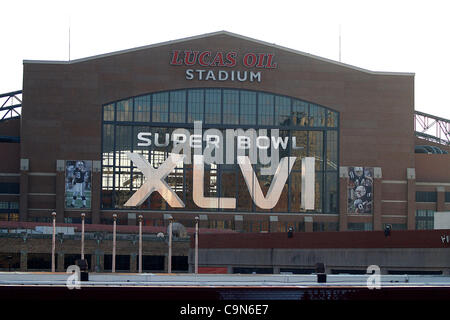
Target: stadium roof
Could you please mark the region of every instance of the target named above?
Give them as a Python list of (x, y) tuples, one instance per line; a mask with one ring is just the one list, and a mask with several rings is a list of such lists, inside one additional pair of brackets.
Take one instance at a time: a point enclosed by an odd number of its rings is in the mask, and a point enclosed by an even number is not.
[(208, 33), (200, 35), (174, 40), (159, 43), (155, 44), (128, 49), (84, 58), (67, 61), (56, 61), (34, 60), (23, 60), (24, 64), (28, 63), (61, 64), (73, 64), (107, 57), (122, 54), (143, 50), (190, 41), (195, 40), (224, 35), (266, 46), (315, 59), (366, 73), (376, 75), (391, 75), (414, 76), (416, 73), (402, 72), (395, 72), (373, 71), (361, 68), (333, 60), (285, 47), (272, 43), (270, 43), (233, 33), (226, 31), (218, 31), (216, 32)]

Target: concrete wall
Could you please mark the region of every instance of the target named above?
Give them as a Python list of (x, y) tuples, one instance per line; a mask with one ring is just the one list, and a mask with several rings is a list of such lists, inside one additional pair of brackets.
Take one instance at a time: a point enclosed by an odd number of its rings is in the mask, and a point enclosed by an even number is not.
[[(227, 267), (231, 274), (233, 267), (273, 268), (274, 273), (278, 273), (281, 268), (314, 269), (317, 263), (324, 263), (329, 274), (333, 269), (356, 270), (364, 270), (372, 264), (379, 266), (384, 273), (394, 270), (414, 270), (441, 271), (447, 275), (450, 271), (450, 230), (399, 231), (393, 230), (387, 237), (384, 232), (328, 232), (294, 233), (290, 239), (286, 233), (252, 234), (209, 235), (204, 234), (199, 236), (199, 267)], [(194, 263), (194, 243), (191, 238), (190, 263), (192, 268)]]
[(416, 177), (417, 181), (424, 182), (450, 182), (450, 154), (415, 154), (416, 172)]
[[(281, 268), (314, 269), (317, 262), (325, 263), (326, 273), (332, 273), (332, 269), (357, 270), (366, 270), (369, 265), (378, 265), (381, 269), (382, 273), (387, 274), (389, 270), (410, 270), (441, 271), (445, 274), (450, 274), (450, 255), (447, 248), (402, 248), (358, 249), (276, 249), (243, 249), (199, 249), (199, 267), (227, 267), (231, 271), (233, 267), (260, 267), (273, 268), (275, 273), (279, 273)], [(190, 256), (190, 264), (192, 268), (194, 260), (194, 254), (191, 249)]]

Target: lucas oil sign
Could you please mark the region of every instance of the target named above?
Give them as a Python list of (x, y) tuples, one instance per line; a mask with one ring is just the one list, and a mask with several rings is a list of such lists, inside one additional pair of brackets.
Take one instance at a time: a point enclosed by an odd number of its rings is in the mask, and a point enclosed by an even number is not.
[[(274, 54), (270, 53), (254, 53), (250, 52), (239, 56), (237, 51), (215, 52), (208, 50), (204, 51), (186, 50), (174, 50), (171, 55), (170, 60), (170, 65), (175, 66), (184, 66), (189, 68), (185, 70), (185, 76), (186, 80), (212, 81), (253, 82), (262, 82), (262, 70), (275, 69), (277, 65)], [(245, 67), (245, 70), (234, 70), (239, 66)]]
[[(202, 122), (196, 121), (194, 125), (194, 135), (190, 134), (189, 130), (182, 128), (173, 130), (171, 137), (165, 139), (173, 142), (172, 151), (167, 158), (158, 168), (154, 168), (141, 154), (128, 152), (127, 156), (146, 178), (145, 182), (124, 205), (131, 207), (140, 206), (154, 191), (158, 192), (167, 202), (171, 207), (184, 209), (185, 205), (175, 192), (167, 183), (165, 179), (177, 166), (185, 164), (193, 164), (193, 201), (199, 208), (217, 208), (232, 209), (236, 208), (236, 199), (231, 197), (204, 197), (204, 164), (211, 164), (219, 165), (237, 163), (248, 189), (250, 195), (255, 205), (262, 209), (271, 209), (275, 207), (280, 197), (287, 180), (297, 158), (295, 156), (279, 158), (279, 149), (286, 149), (288, 144), (287, 137), (279, 137), (277, 130), (272, 130), (270, 138), (262, 128), (258, 133), (255, 129), (242, 130), (226, 129), (224, 138), (221, 130), (215, 129), (202, 130)], [(301, 208), (309, 210), (314, 210), (315, 157), (307, 157), (302, 159)], [(273, 177), (268, 192), (264, 195), (252, 164), (265, 164), (261, 169), (260, 175), (269, 175)], [(158, 145), (158, 133), (140, 132), (137, 134), (138, 146), (145, 147), (153, 144)], [(303, 148), (296, 146), (295, 138), (291, 143), (291, 147)]]

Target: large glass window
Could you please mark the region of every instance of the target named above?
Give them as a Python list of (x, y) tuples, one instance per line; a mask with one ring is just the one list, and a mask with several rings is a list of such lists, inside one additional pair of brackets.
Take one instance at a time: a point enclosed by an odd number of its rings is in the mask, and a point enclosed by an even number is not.
[(416, 202), (437, 202), (437, 192), (433, 191), (430, 192), (426, 191), (417, 191), (416, 194)]
[(309, 122), (308, 121), (308, 109), (309, 105), (306, 102), (298, 100), (293, 100), (292, 103), (292, 121), (293, 125), (300, 126), (307, 126)]
[(168, 122), (168, 101), (169, 97), (167, 92), (162, 93), (152, 94), (152, 111), (153, 109), (152, 116), (152, 121), (155, 122)]
[(325, 126), (325, 109), (319, 106), (314, 104), (310, 104), (309, 116), (309, 125), (313, 127), (321, 127)]
[(133, 126), (123, 126), (119, 125), (115, 127), (116, 135), (116, 148), (115, 167), (123, 167), (128, 168), (130, 165), (130, 161), (126, 155), (126, 152), (131, 152), (132, 136), (132, 132)]
[(113, 104), (108, 104), (110, 105), (105, 105), (103, 108), (103, 120), (106, 121), (114, 121), (114, 111), (115, 105)]
[(316, 170), (320, 170), (319, 171), (323, 170), (323, 148), (324, 144), (323, 137), (323, 131), (310, 131), (309, 134), (309, 150), (308, 157), (313, 157), (317, 160), (315, 162), (316, 166)]
[(433, 230), (434, 228), (434, 210), (426, 210), (420, 209), (416, 210), (416, 229), (419, 230)]
[(316, 232), (323, 232), (338, 231), (338, 223), (334, 222), (313, 222), (313, 231)]
[(113, 165), (114, 155), (114, 128), (115, 126), (111, 124), (104, 124), (103, 127), (103, 165), (106, 166), (111, 166)]
[(240, 124), (243, 125), (256, 125), (256, 94), (255, 92), (247, 91), (241, 91), (240, 94)]
[(337, 131), (329, 130), (330, 131), (326, 131), (327, 136), (326, 143), (326, 152), (327, 160), (326, 169), (329, 170), (337, 170), (337, 161), (338, 157), (337, 138), (338, 138)]
[(211, 90), (206, 90), (205, 95), (205, 123), (208, 124), (219, 124), (221, 121), (221, 90), (217, 89), (209, 89)]
[(188, 122), (191, 123), (195, 121), (203, 121), (204, 103), (204, 90), (202, 89), (196, 89), (192, 90), (188, 90)]
[(18, 202), (0, 201), (0, 221), (18, 221), (19, 219), (19, 213), (18, 215), (19, 209), (19, 204)]
[(184, 123), (186, 120), (186, 93), (183, 89), (179, 91), (172, 91), (170, 94), (170, 122), (180, 123)]
[(117, 121), (132, 121), (133, 115), (133, 101), (132, 99), (128, 99), (126, 100), (117, 102)]
[(273, 95), (264, 93), (260, 93), (258, 96), (258, 124), (261, 125), (273, 125), (274, 123), (274, 99)]
[(324, 212), (327, 213), (334, 213), (338, 212), (337, 206), (338, 204), (338, 186), (337, 182), (338, 180), (337, 176), (337, 172), (327, 172), (325, 178), (325, 185), (326, 189), (324, 195)]
[(149, 95), (145, 95), (147, 96), (136, 97), (135, 99), (134, 112), (134, 121), (137, 122), (149, 122), (150, 120), (151, 100), (151, 96)]
[(275, 125), (286, 126), (290, 125), (291, 103), (291, 99), (286, 97), (275, 96)]
[[(179, 164), (165, 177), (165, 181), (185, 204), (184, 208), (172, 208), (158, 192), (153, 192), (138, 209), (143, 210), (233, 211), (240, 212), (278, 213), (287, 212), (291, 213), (306, 212), (301, 206), (302, 157), (315, 157), (315, 209), (306, 211), (310, 213), (337, 213), (339, 208), (338, 185), (338, 128), (339, 114), (333, 110), (312, 103), (289, 97), (276, 95), (270, 93), (236, 89), (204, 88), (198, 89), (185, 89), (153, 93), (105, 104), (103, 108), (102, 151), (102, 209), (133, 209), (124, 207), (125, 202), (146, 182), (146, 178), (138, 167), (128, 159), (127, 152), (139, 153), (156, 169), (167, 159), (173, 147), (173, 130), (178, 129), (193, 135), (193, 121), (203, 121), (203, 129), (217, 129), (223, 136), (223, 159), (234, 158), (234, 163), (205, 165), (203, 184), (203, 197), (219, 197), (236, 198), (236, 209), (223, 208), (201, 209), (193, 201), (193, 165), (185, 163)], [(247, 133), (254, 129), (258, 137), (268, 137), (260, 141), (276, 142), (279, 158), (296, 157), (294, 165), (276, 205), (271, 209), (262, 209), (256, 206), (236, 159), (237, 129), (242, 129)], [(258, 163), (252, 166), (257, 177), (248, 183), (261, 189), (265, 197), (274, 179), (272, 173), (260, 171), (271, 167), (271, 163), (261, 159), (261, 153), (257, 152)], [(266, 231), (265, 226), (248, 224), (248, 229)], [(320, 224), (315, 227), (319, 230), (333, 229), (334, 225)], [(234, 139), (234, 149), (226, 149), (226, 140)], [(269, 148), (266, 155), (270, 158), (273, 151)], [(279, 164), (275, 162), (273, 169)]]
[(371, 223), (348, 223), (348, 230), (351, 231), (372, 231), (373, 229), (373, 224)]
[(19, 194), (20, 192), (20, 184), (18, 183), (0, 182), (0, 193), (3, 194)]
[(338, 125), (338, 115), (337, 113), (330, 110), (327, 110), (327, 126), (330, 127), (337, 127)]
[(237, 90), (223, 90), (223, 123), (226, 124), (236, 125), (239, 124), (239, 91)]

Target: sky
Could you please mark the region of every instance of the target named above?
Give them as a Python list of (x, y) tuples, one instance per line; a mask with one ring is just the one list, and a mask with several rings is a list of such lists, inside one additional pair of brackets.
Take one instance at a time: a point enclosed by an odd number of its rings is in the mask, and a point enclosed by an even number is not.
[(450, 88), (450, 3), (446, 1), (403, 1), (399, 0), (357, 1), (284, 0), (270, 1), (265, 0), (189, 1), (169, 0), (125, 1), (65, 0), (53, 1), (45, 0), (35, 1), (16, 0), (2, 2), (0, 9), (0, 94), (22, 89), (23, 60), (69, 60), (69, 25), (70, 29), (70, 56), (71, 60), (223, 30), (334, 60), (339, 61), (339, 33), (341, 37), (341, 62), (373, 71), (404, 72), (415, 73), (415, 109), (445, 118), (450, 119), (450, 100), (447, 95)]

